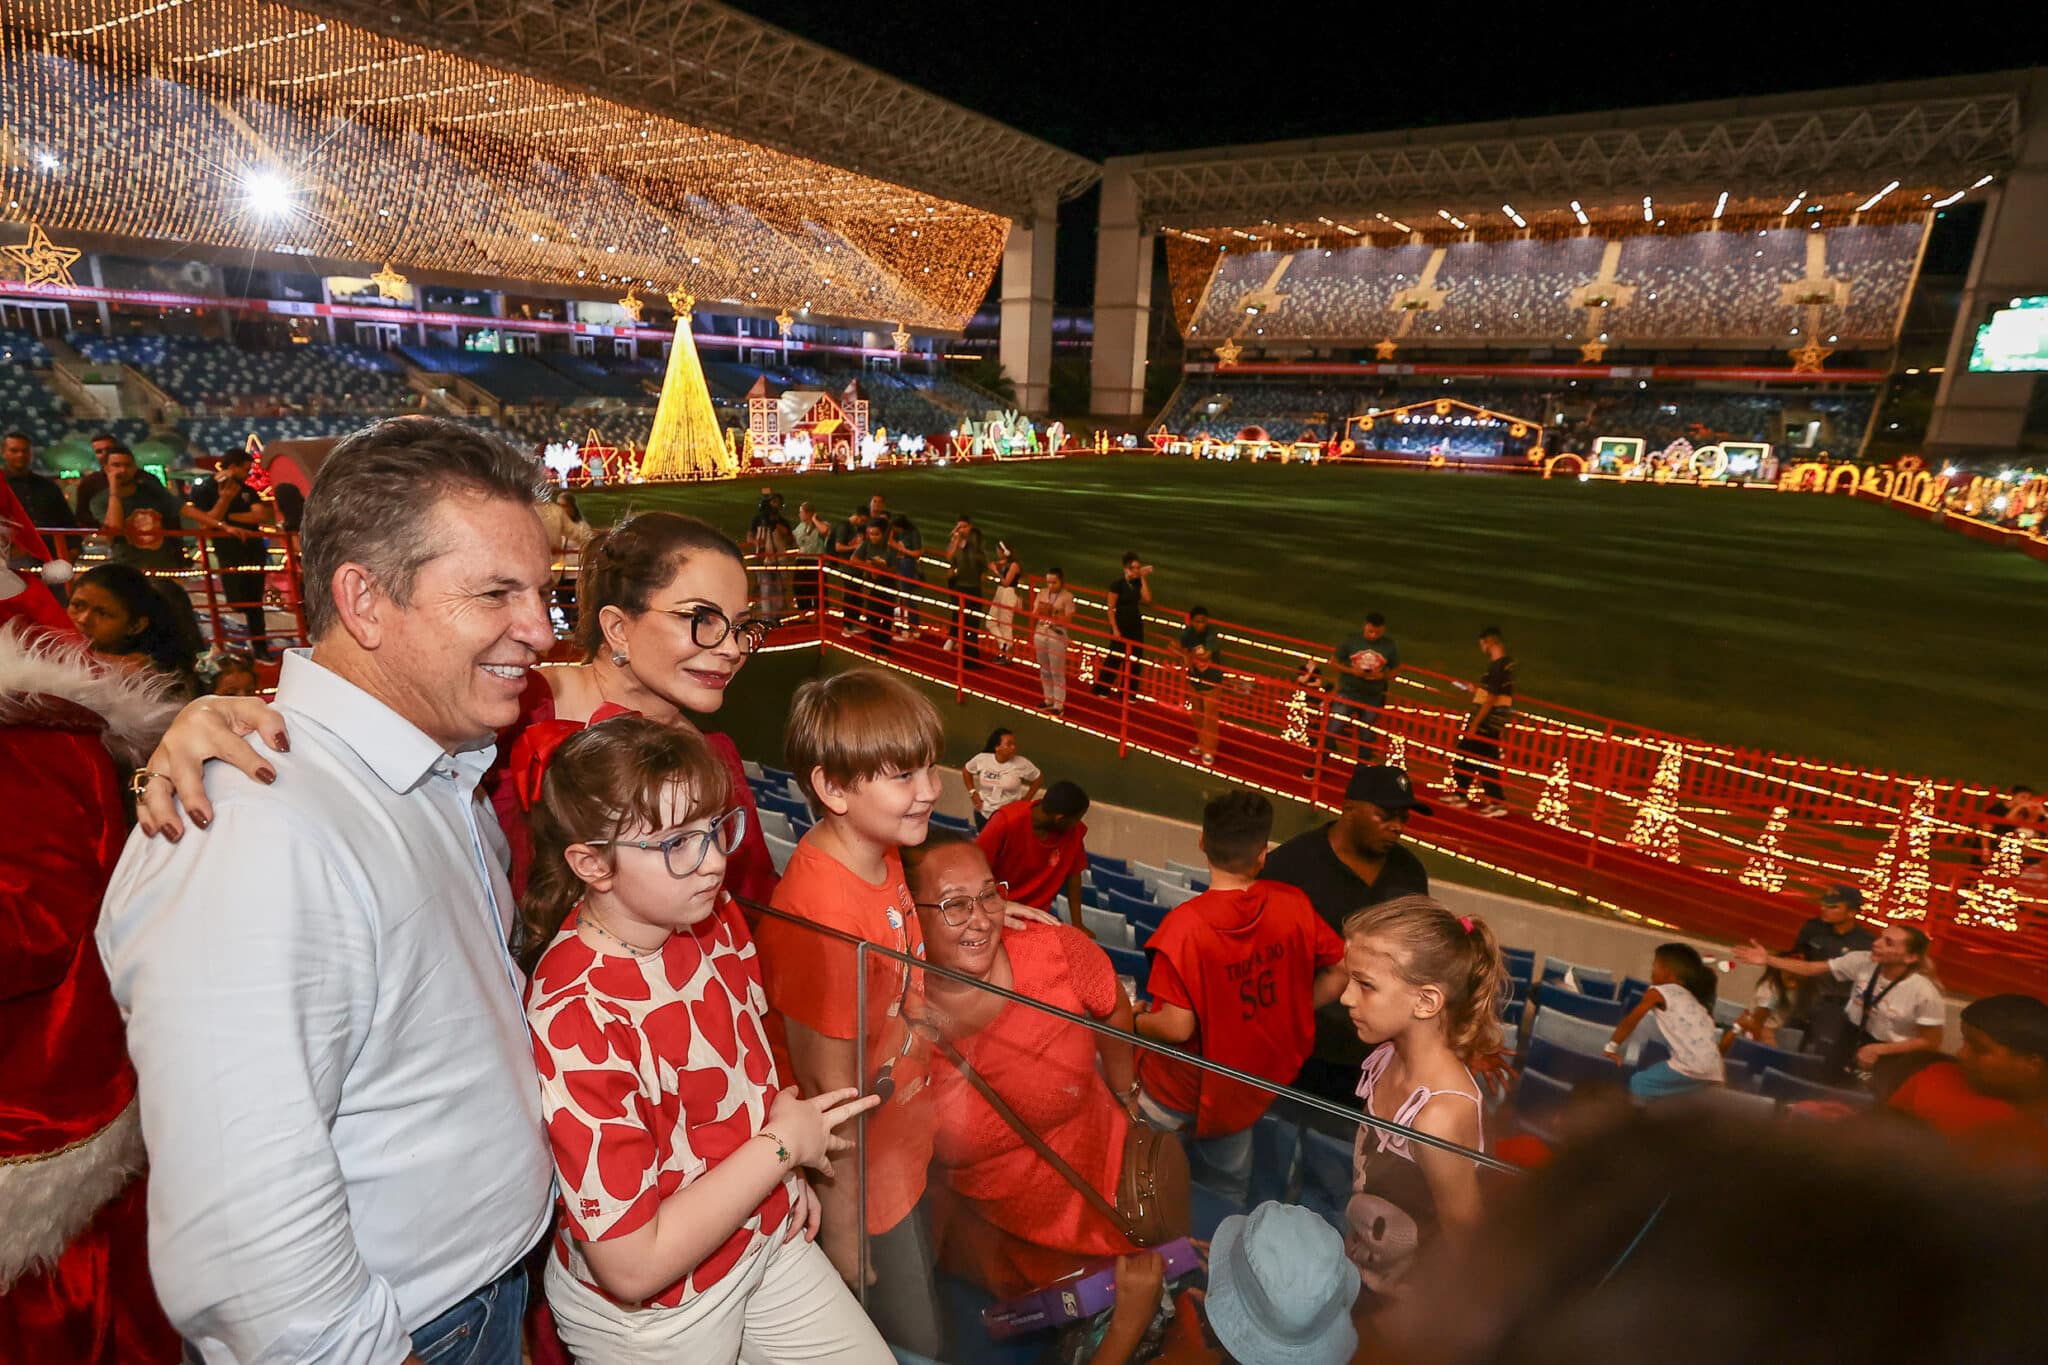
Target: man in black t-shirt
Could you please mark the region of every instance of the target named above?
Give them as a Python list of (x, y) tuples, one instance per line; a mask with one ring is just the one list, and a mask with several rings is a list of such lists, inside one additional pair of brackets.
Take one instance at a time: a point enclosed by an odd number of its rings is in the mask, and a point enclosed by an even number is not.
[[(1802, 924), (1789, 955), (1811, 962), (1828, 962), (1849, 952), (1869, 952), (1877, 937), (1857, 920), (1863, 905), (1862, 892), (1850, 884), (1837, 884), (1824, 893), (1818, 903), (1819, 913)], [(1800, 1050), (1829, 1056), (1847, 1021), (1843, 1013), (1854, 984), (1825, 975), (1802, 979), (1788, 1024), (1804, 1029)]]
[[(1347, 784), (1342, 812), (1336, 820), (1293, 837), (1268, 854), (1261, 877), (1293, 886), (1305, 893), (1319, 915), (1341, 935), (1345, 919), (1358, 909), (1402, 896), (1428, 894), (1429, 878), (1423, 863), (1400, 843), (1410, 813), (1431, 814), (1430, 807), (1417, 799), (1406, 770), (1385, 766), (1358, 766)], [(1354, 1108), (1360, 1067), (1367, 1053), (1341, 1003), (1316, 1014), (1316, 1049), (1294, 1082), (1295, 1087)]]
[(260, 660), (271, 657), (264, 606), (263, 568), (267, 561), (267, 542), (258, 529), (269, 519), (265, 500), (247, 485), (254, 458), (246, 449), (228, 451), (217, 459), (215, 476), (194, 484), (182, 514), (213, 534), (205, 542), (219, 568), (225, 606), (240, 611), (245, 624), (251, 653)]
[(33, 470), (34, 450), (29, 437), (21, 432), (8, 432), (0, 443), (0, 457), (4, 457), (5, 479), (32, 524), (39, 528), (64, 528), (74, 525), (73, 510), (66, 501), (58, 482)]
[(1123, 683), (1127, 674), (1135, 687), (1136, 668), (1142, 664), (1144, 631), (1143, 608), (1153, 602), (1148, 580), (1153, 566), (1143, 564), (1135, 551), (1123, 555), (1121, 576), (1109, 585), (1108, 594), (1113, 640), (1110, 653), (1105, 657), (1094, 690), (1098, 695), (1113, 695)]
[(1326, 753), (1335, 758), (1346, 735), (1352, 739), (1352, 760), (1363, 761), (1368, 757), (1381, 710), (1385, 707), (1391, 680), (1400, 667), (1400, 650), (1387, 632), (1385, 615), (1375, 611), (1366, 615), (1359, 632), (1337, 643), (1331, 657), (1336, 664), (1335, 693), (1325, 737)]
[(1176, 643), (1178, 651), (1183, 661), (1198, 647), (1206, 649), (1212, 661), (1217, 661), (1220, 656), (1220, 644), (1217, 630), (1205, 606), (1195, 605), (1189, 609), (1186, 624), (1178, 635)]
[[(1456, 748), (1462, 756), (1453, 764), (1454, 793), (1445, 798), (1449, 803), (1464, 804), (1481, 816), (1498, 817), (1507, 814), (1499, 766), (1506, 719), (1513, 706), (1515, 689), (1515, 661), (1506, 651), (1499, 626), (1484, 626), (1478, 637), (1479, 646), (1489, 663), (1472, 689), (1477, 708), (1461, 734)], [(1485, 794), (1479, 802), (1468, 802), (1464, 794), (1476, 772)]]

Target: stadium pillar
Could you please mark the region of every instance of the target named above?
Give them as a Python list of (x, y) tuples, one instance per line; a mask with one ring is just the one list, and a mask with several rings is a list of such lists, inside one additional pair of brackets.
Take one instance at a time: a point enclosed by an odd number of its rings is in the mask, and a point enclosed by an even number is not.
[(1927, 455), (1935, 457), (1996, 456), (2017, 451), (2038, 376), (2030, 373), (1972, 374), (1968, 369), (1978, 327), (2013, 297), (2040, 293), (2048, 280), (2048, 236), (2040, 228), (2048, 218), (2048, 74), (2036, 71), (2024, 99), (2019, 154), (2007, 177), (1989, 191), (1927, 433)]
[(1142, 229), (1134, 177), (1111, 161), (1102, 182), (1094, 305), (1091, 371), (1091, 412), (1101, 416), (1137, 419), (1144, 415), (1145, 380), (1152, 283), (1153, 235)]
[(1000, 303), (999, 362), (1015, 385), (1020, 410), (1029, 415), (1042, 418), (1047, 412), (1052, 345), (1054, 250), (1057, 221), (1057, 199), (1046, 195), (1035, 202), (1030, 216), (1013, 222), (1003, 255)]

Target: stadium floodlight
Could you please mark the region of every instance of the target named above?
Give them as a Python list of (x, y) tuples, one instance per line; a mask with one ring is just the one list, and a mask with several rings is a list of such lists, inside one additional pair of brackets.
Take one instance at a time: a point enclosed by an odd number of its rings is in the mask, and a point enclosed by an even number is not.
[(1894, 179), (1861, 204), (1857, 211), (1866, 212), (1873, 208), (1877, 203), (1900, 187), (1901, 181)]
[(1781, 216), (1789, 216), (1797, 212), (1800, 206), (1807, 197), (1807, 191), (1801, 190), (1786, 207), (1783, 211)]
[(61, 163), (55, 155), (48, 151), (41, 151), (36, 154), (35, 160), (39, 169), (46, 172), (54, 171), (60, 168)]
[(1439, 217), (1449, 222), (1459, 230), (1465, 230), (1467, 226), (1466, 222), (1444, 209), (1439, 209)]
[(1933, 203), (1933, 208), (1942, 209), (1953, 205), (1961, 200), (1968, 191), (1959, 190)]
[(244, 176), (243, 187), (248, 209), (259, 218), (272, 219), (289, 215), (293, 207), (290, 182), (274, 171), (258, 170)]
[(1580, 202), (1575, 199), (1570, 202), (1570, 207), (1579, 224), (1583, 226), (1589, 225), (1589, 219)]
[(1642, 206), (1643, 218), (1645, 222), (1653, 222), (1654, 216), (1652, 197), (1645, 195), (1642, 200)]
[(1723, 216), (1730, 194), (1724, 190), (1720, 194), (1711, 216), (1717, 220)]
[(1973, 183), (1970, 188), (1974, 190), (1990, 184), (1995, 177), (1991, 174), (1986, 174)]
[(1527, 228), (1527, 222), (1514, 208), (1511, 204), (1504, 203), (1501, 207), (1503, 211), (1515, 224), (1519, 228)]

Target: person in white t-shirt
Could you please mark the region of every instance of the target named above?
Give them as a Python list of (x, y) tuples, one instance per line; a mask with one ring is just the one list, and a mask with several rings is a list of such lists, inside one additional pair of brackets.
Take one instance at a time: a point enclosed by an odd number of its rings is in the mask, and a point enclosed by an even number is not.
[(1943, 1041), (1946, 1007), (1940, 989), (1929, 974), (1928, 936), (1916, 926), (1888, 925), (1870, 951), (1845, 953), (1822, 963), (1772, 956), (1754, 942), (1734, 954), (1741, 961), (1796, 976), (1830, 975), (1851, 983), (1850, 997), (1843, 1009), (1857, 1044), (1852, 1056), (1843, 1059), (1844, 1068), (1869, 1077), (1871, 1090), (1883, 1099), (1923, 1061), (1914, 1054), (1939, 1052)]
[(983, 751), (969, 759), (961, 771), (973, 808), (973, 825), (977, 834), (998, 810), (1018, 800), (1034, 800), (1042, 786), (1042, 773), (1038, 767), (1018, 754), (1014, 733), (1005, 727), (991, 732)]
[(1645, 1101), (1674, 1097), (1725, 1082), (1725, 1066), (1719, 1042), (1719, 1030), (1711, 1014), (1717, 991), (1715, 975), (1695, 949), (1683, 943), (1666, 943), (1655, 950), (1648, 991), (1618, 1026), (1604, 1051), (1619, 1063), (1623, 1045), (1650, 1011), (1656, 1010), (1660, 1032), (1671, 1054), (1668, 1059), (1637, 1071), (1629, 1080), (1630, 1093)]

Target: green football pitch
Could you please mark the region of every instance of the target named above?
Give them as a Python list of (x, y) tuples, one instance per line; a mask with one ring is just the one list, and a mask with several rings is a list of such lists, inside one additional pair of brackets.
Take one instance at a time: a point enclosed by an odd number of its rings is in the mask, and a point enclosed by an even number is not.
[(1494, 476), (1123, 458), (769, 479), (582, 494), (586, 516), (603, 525), (627, 509), (674, 508), (742, 532), (764, 483), (839, 520), (875, 491), (916, 521), (935, 554), (960, 512), (1012, 545), (1032, 575), (1059, 564), (1076, 584), (1099, 595), (1128, 549), (1153, 562), (1156, 606), (1169, 611), (1200, 602), (1218, 617), (1329, 644), (1380, 610), (1407, 663), (1462, 676), (1478, 673), (1477, 628), (1503, 626), (1526, 694), (1682, 734), (1840, 761), (1998, 783), (2048, 781), (2048, 695), (2043, 689), (2042, 605), (2048, 566), (1851, 499)]

